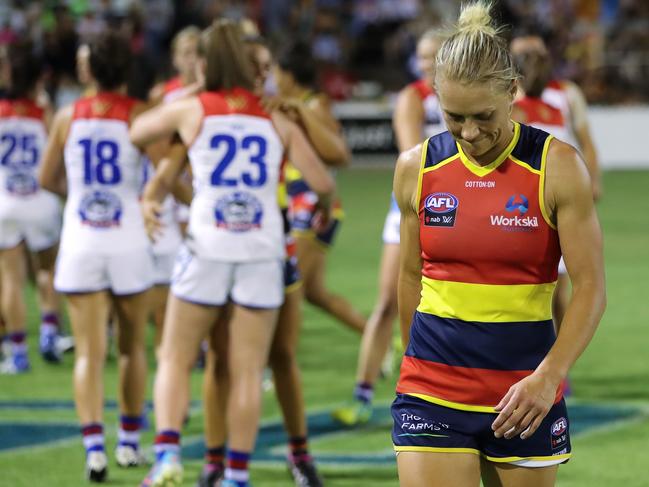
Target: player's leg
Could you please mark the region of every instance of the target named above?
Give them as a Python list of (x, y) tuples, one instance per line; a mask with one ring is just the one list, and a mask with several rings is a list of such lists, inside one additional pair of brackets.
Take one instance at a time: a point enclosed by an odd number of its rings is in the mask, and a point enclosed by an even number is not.
[(225, 467), (226, 419), (226, 411), (229, 386), (228, 361), (228, 327), (231, 315), (231, 306), (226, 306), (210, 333), (209, 342), (203, 378), (204, 438), (206, 448), (205, 453), (205, 462), (198, 483), (198, 487), (212, 487), (223, 478)]
[(0, 296), (0, 313), (3, 318), (6, 328), (8, 346), (6, 348), (8, 355), (0, 365), (0, 373), (13, 374), (29, 371), (29, 365), (26, 336), (26, 305), (24, 295), (24, 290), (27, 277), (27, 268), (23, 245), (19, 243), (14, 246), (0, 250), (0, 288), (3, 292)]
[(358, 333), (362, 333), (367, 319), (359, 312), (342, 296), (330, 292), (325, 283), (327, 256), (327, 249), (315, 238), (305, 235), (296, 237), (298, 262), (304, 285), (305, 297), (309, 303), (322, 309)]
[(106, 478), (106, 462), (103, 419), (103, 404), (104, 398), (103, 373), (107, 342), (107, 332), (106, 327), (110, 306), (110, 297), (107, 291), (67, 295), (68, 311), (75, 341), (74, 394), (76, 408), (82, 430), (84, 446), (86, 450), (86, 467), (89, 480), (102, 481)]
[(383, 246), (379, 277), (379, 292), (377, 301), (363, 333), (358, 361), (356, 383), (352, 404), (346, 406), (336, 410), (333, 415), (335, 419), (346, 425), (352, 425), (367, 422), (371, 416), (371, 407), (374, 386), (380, 372), (382, 362), (389, 348), (392, 337), (393, 323), (397, 314), (397, 281), (399, 269), (399, 245), (391, 243)]
[[(157, 464), (151, 472), (150, 476), (169, 477), (170, 485), (180, 484), (181, 472), (179, 461), (180, 432), (190, 399), (190, 377), (200, 343), (207, 334), (211, 324), (217, 319), (219, 308), (191, 303), (172, 294), (169, 298), (154, 385), (154, 396), (156, 427), (155, 450)], [(159, 469), (168, 469), (167, 473), (159, 473)], [(167, 462), (173, 463), (167, 466)]]
[(234, 304), (232, 318), (230, 322), (229, 353), (230, 388), (227, 409), (228, 450), (225, 483), (238, 482), (242, 486), (248, 485), (248, 462), (255, 444), (261, 412), (263, 371), (268, 362), (269, 352), (277, 323), (278, 311), (284, 300), (284, 263), (280, 260), (235, 265), (234, 270), (231, 297)]
[(482, 459), (482, 478), (484, 487), (516, 487), (520, 486), (531, 487), (554, 487), (558, 469), (558, 465), (545, 467), (531, 468), (522, 467), (505, 463), (496, 463), (487, 461)]
[(477, 454), (465, 453), (408, 452), (399, 452), (397, 456), (397, 463), (400, 487), (478, 487), (480, 483), (480, 458)]
[(60, 299), (59, 295), (54, 288), (54, 272), (56, 259), (58, 251), (58, 245), (54, 245), (35, 253), (36, 261), (36, 281), (38, 292), (41, 315), (40, 340), (39, 348), (44, 359), (49, 362), (56, 363), (60, 361), (61, 357), (61, 350), (58, 343), (61, 335), (60, 324)]
[(288, 466), (295, 479), (302, 479), (303, 485), (311, 487), (323, 485), (319, 476), (312, 457), (309, 453), (306, 414), (302, 388), (301, 376), (297, 356), (297, 349), (302, 323), (302, 287), (298, 284), (286, 290), (284, 303), (279, 311), (278, 322), (271, 346), (269, 358), (269, 364), (273, 372), (276, 394), (282, 410), (283, 419), (289, 442)]
[(150, 291), (151, 314), (155, 328), (155, 345), (156, 357), (159, 355), (160, 343), (161, 345), (165, 314), (169, 293), (169, 285), (155, 285)]
[(118, 444), (116, 450), (116, 458), (118, 465), (125, 467), (138, 466), (143, 460), (139, 447), (140, 439), (140, 430), (146, 390), (146, 381), (147, 363), (145, 342), (147, 317), (150, 309), (150, 300), (149, 291), (123, 296), (115, 296), (113, 301), (118, 323), (119, 379), (119, 390), (118, 394), (120, 414), (120, 420)]

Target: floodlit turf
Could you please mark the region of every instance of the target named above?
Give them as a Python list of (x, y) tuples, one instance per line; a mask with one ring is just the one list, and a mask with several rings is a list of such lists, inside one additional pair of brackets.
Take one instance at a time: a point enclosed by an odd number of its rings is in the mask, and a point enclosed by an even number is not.
[[(646, 351), (649, 340), (649, 307), (647, 277), (649, 273), (649, 171), (605, 173), (605, 192), (599, 210), (605, 234), (609, 306), (601, 327), (590, 348), (580, 360), (572, 373), (572, 384), (576, 401), (580, 403), (622, 404), (643, 409), (634, 419), (613, 423), (594, 423), (597, 428), (576, 436), (573, 441), (574, 459), (560, 470), (559, 485), (563, 487), (594, 487), (616, 485), (639, 487), (649, 485), (646, 462), (649, 439), (649, 356)], [(375, 296), (382, 224), (389, 204), (391, 171), (375, 169), (353, 169), (339, 173), (339, 184), (347, 216), (336, 246), (331, 253), (328, 281), (337, 293), (348, 297), (364, 314), (369, 314)], [(300, 353), (307, 404), (311, 410), (323, 412), (349, 399), (353, 385), (359, 337), (316, 310), (306, 307)], [(77, 421), (70, 407), (72, 356), (67, 356), (61, 366), (47, 366), (35, 355), (37, 322), (33, 294), (30, 290), (30, 343), (33, 371), (22, 377), (0, 377), (0, 433), (16, 423), (59, 423), (58, 434), (63, 434)], [(47, 485), (53, 487), (87, 485), (83, 479), (83, 450), (78, 437), (16, 449), (7, 449), (9, 435), (0, 435), (0, 486), (14, 487)], [(329, 433), (314, 438), (313, 449), (316, 454), (343, 458), (355, 455), (384, 455), (389, 443), (388, 422), (381, 420), (360, 430)], [(356, 466), (343, 463), (321, 466), (329, 487), (397, 486), (394, 464)], [(253, 480), (257, 487), (291, 486), (282, 463), (258, 462), (253, 468)], [(145, 469), (122, 471), (111, 465), (109, 486), (135, 486), (145, 475)], [(196, 407), (185, 433), (186, 443), (198, 442), (202, 428), (200, 411)], [(108, 361), (106, 377), (107, 398), (115, 400), (116, 394), (115, 357)], [(117, 412), (112, 407), (107, 409), (106, 420), (109, 450), (114, 449)], [(388, 405), (394, 386), (395, 376), (378, 384), (377, 400)], [(272, 422), (280, 418), (272, 393), (267, 393), (264, 410), (265, 422)], [(187, 462), (186, 485), (194, 485), (200, 464), (196, 459)], [(197, 372), (193, 380), (194, 398), (198, 399), (200, 376)], [(275, 447), (268, 450), (276, 456), (282, 449)], [(145, 436), (145, 444), (150, 444), (151, 435), (149, 431)]]

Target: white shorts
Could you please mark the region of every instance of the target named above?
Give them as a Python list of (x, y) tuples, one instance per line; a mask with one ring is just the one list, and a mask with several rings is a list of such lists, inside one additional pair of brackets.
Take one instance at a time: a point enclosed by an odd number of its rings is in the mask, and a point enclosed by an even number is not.
[(44, 218), (40, 221), (35, 221), (23, 220), (12, 218), (0, 218), (0, 249), (7, 249), (14, 248), (24, 240), (30, 251), (35, 252), (41, 251), (52, 247), (57, 244), (60, 238), (61, 226), (60, 213), (58, 218)]
[(391, 207), (386, 218), (383, 230), (382, 238), (384, 244), (400, 244), (400, 211)]
[(176, 252), (157, 255), (154, 252), (153, 256), (154, 264), (154, 274), (153, 283), (157, 286), (167, 286), (171, 283), (176, 257)]
[(221, 306), (230, 300), (235, 303), (249, 308), (270, 309), (279, 308), (284, 302), (284, 261), (280, 259), (276, 260), (241, 263), (235, 263), (211, 260), (198, 257), (190, 252), (184, 245), (178, 253), (172, 279), (171, 292), (180, 299), (200, 305)]
[(60, 251), (57, 259), (54, 286), (57, 291), (63, 293), (83, 293), (109, 290), (115, 295), (128, 295), (142, 292), (150, 288), (153, 283), (154, 270), (153, 257), (150, 249), (140, 249), (125, 254), (105, 255), (94, 255), (90, 253), (78, 253), (62, 250)]
[(563, 256), (562, 258), (561, 256), (558, 268), (558, 273), (560, 274), (564, 274), (564, 275), (568, 273), (565, 263)]

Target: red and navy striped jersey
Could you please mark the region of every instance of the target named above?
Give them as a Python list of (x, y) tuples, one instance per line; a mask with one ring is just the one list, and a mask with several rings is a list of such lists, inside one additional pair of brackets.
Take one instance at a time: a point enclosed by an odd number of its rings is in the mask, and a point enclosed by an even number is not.
[(447, 131), (424, 142), (418, 192), (421, 255), (423, 262), (421, 300), (414, 317), (410, 340), (402, 365), (397, 391), (453, 408), (494, 413), (494, 407), (514, 383), (531, 374), (547, 354), (555, 339), (551, 308), (552, 295), (556, 282), (560, 250), (558, 234), (546, 211), (544, 200), (545, 161), (552, 135), (528, 126), (515, 124), (514, 138), (498, 158), (485, 167), (472, 163)]

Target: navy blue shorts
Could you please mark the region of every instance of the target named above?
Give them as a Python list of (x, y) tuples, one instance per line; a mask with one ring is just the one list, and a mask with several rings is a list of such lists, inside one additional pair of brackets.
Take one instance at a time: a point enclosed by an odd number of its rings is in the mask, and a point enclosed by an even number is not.
[(496, 414), (459, 410), (438, 405), (413, 396), (398, 394), (391, 408), (394, 423), (392, 436), (395, 452), (450, 452), (478, 454), (490, 461), (502, 463), (509, 463), (526, 467), (542, 467), (566, 462), (570, 458), (571, 450), (567, 409), (563, 399), (552, 407), (535, 433), (523, 441), (519, 436), (509, 439), (495, 437), (491, 425), (497, 416)]
[(297, 287), (295, 286), (300, 283), (301, 277), (298, 266), (297, 257), (293, 256), (290, 256), (285, 259), (284, 274), (284, 280), (285, 292), (289, 292)]

